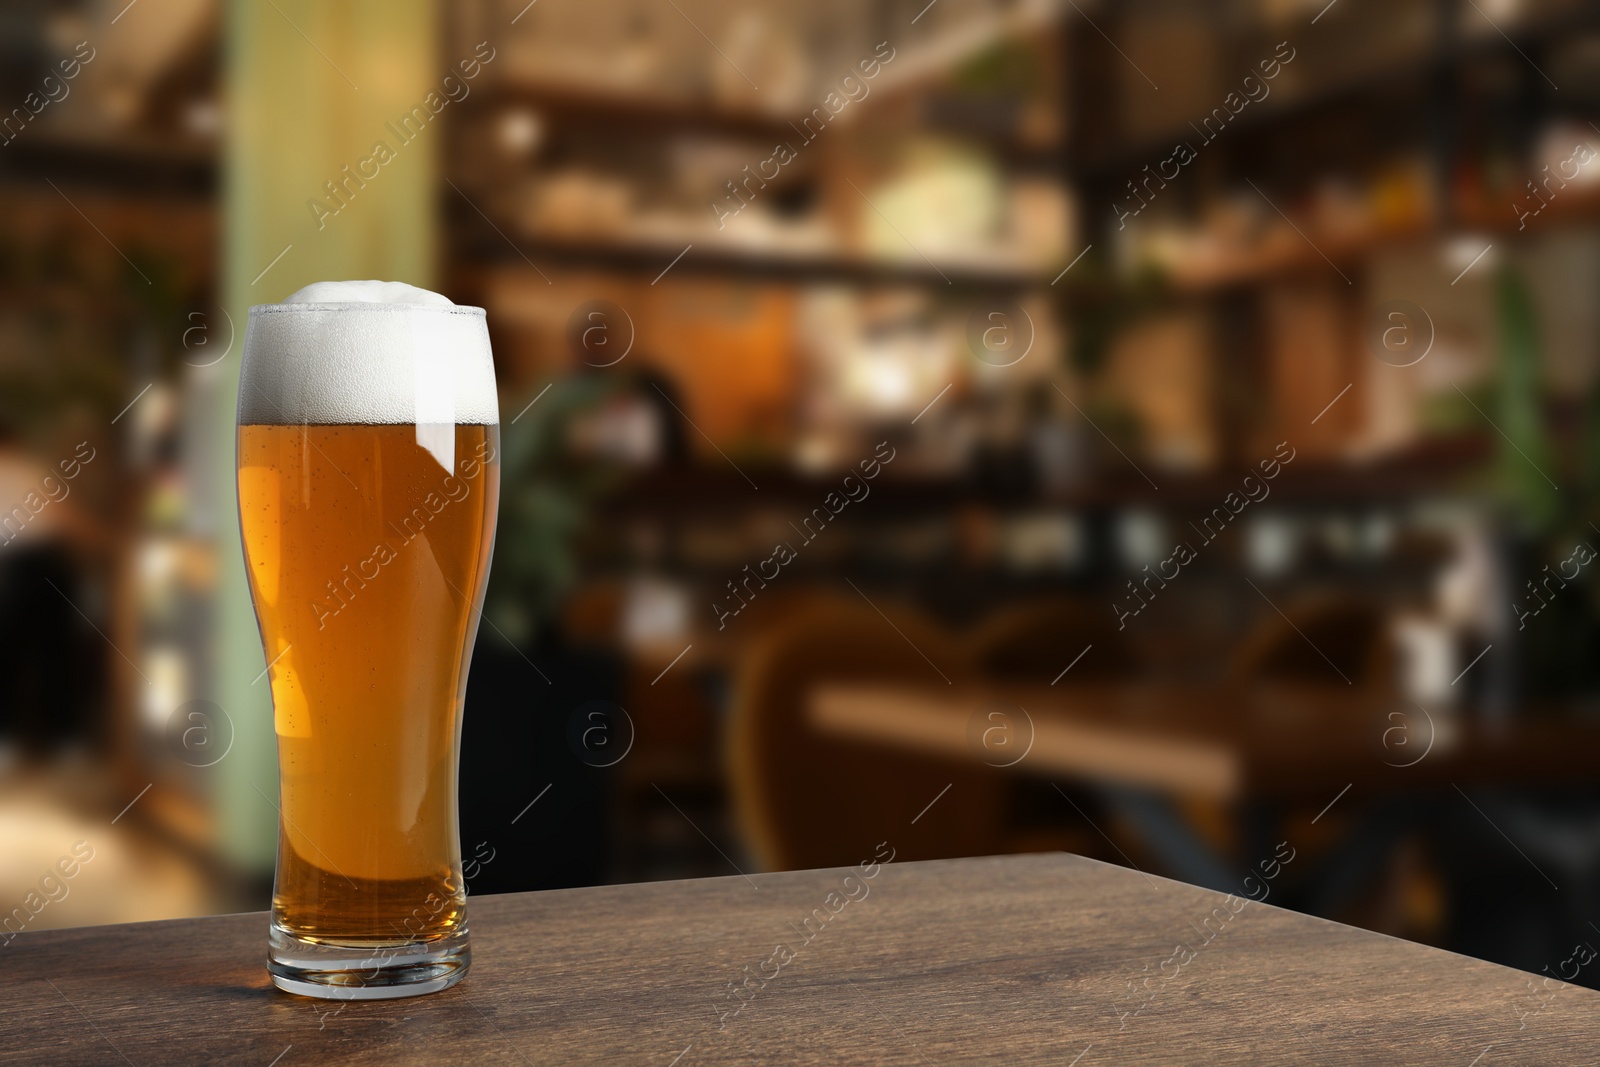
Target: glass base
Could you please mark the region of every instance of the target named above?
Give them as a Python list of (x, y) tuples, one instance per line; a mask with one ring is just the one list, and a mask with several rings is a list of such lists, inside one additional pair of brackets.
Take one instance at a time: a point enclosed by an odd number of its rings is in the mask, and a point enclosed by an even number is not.
[(466, 975), (471, 963), (469, 936), (465, 926), (443, 938), (427, 941), (314, 942), (299, 938), (273, 923), (270, 929), (268, 970), (275, 986), (287, 992), (317, 998), (344, 1000), (390, 999), (428, 994), (446, 989)]

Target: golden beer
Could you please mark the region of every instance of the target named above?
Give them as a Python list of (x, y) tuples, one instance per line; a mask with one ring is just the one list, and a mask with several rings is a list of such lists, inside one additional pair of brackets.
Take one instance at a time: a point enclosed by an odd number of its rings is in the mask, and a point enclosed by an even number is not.
[[(256, 421), (275, 406), (246, 394), (257, 387), (293, 413), (404, 414), (408, 389), (423, 410), (439, 402), (421, 393), (447, 379), (451, 353), (429, 352), (432, 370), (413, 367), (417, 353), (390, 354), (394, 367), (370, 350), (354, 363), (362, 374), (412, 376), (385, 401), (364, 381), (312, 381), (323, 390), (353, 389), (351, 400), (330, 405), (310, 403), (304, 377), (268, 374), (249, 364), (275, 355), (293, 364), (324, 336), (331, 345), (347, 344), (348, 319), (392, 342), (400, 313), (376, 307), (268, 306), (288, 321), (252, 322), (257, 348), (247, 339), (237, 443), (239, 512), (247, 573), (269, 669), (280, 770), (278, 859), (268, 968), (279, 987), (315, 996), (380, 997), (432, 991), (457, 981), (469, 962), (457, 819), (457, 761), (466, 677), (491, 556), (499, 487), (497, 416), (494, 422), (440, 424), (435, 410), (412, 422)], [(416, 344), (463, 343), (430, 327), (417, 331)], [(412, 309), (427, 322), (454, 312)]]

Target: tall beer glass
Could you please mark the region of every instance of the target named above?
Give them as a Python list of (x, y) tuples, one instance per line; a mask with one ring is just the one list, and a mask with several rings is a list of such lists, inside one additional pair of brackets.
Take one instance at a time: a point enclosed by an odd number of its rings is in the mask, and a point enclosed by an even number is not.
[(279, 842), (269, 941), (269, 973), (278, 988), (305, 995), (343, 999), (389, 998), (437, 991), (458, 982), (470, 964), (457, 814), (457, 767), (464, 692), (492, 550), (499, 485), (497, 396), (484, 312), (394, 283), (318, 283), (281, 304), (252, 307), (244, 346), (238, 412), (238, 501), (247, 572), (269, 672), (279, 759)]

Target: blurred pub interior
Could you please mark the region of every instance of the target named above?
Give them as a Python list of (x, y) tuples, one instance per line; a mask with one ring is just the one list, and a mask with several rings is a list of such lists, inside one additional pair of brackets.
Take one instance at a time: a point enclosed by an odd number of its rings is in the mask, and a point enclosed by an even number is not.
[[(231, 409), (245, 309), (354, 266), (487, 308), (501, 392), (504, 479), (495, 560), (467, 696), (461, 788), (465, 877), (478, 893), (856, 863), (887, 839), (902, 859), (1059, 848), (1229, 890), (1289, 844), (1271, 902), (1536, 971), (1558, 966), (1600, 913), (1597, 531), (1600, 505), (1600, 7), (1575, 0), (1077, 0), (832, 0), (802, 5), (650, 0), (367, 3), (29, 0), (0, 14), (0, 482), (8, 517), (0, 561), (0, 910), (9, 912), (74, 840), (96, 850), (69, 894), (30, 917), (30, 930), (266, 907), (275, 842), (271, 715), (233, 527)], [(404, 137), (345, 110), (384, 98), (394, 121), (441, 83), (450, 100)], [(1009, 767), (994, 746), (1035, 747)], [(395, 157), (363, 170), (380, 137)]]

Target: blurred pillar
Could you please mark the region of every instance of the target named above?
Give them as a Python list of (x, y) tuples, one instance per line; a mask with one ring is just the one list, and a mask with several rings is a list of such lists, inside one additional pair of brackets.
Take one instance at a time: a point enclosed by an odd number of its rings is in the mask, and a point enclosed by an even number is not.
[[(354, 0), (331, 5), (317, 0), (242, 0), (225, 5), (227, 138), (224, 160), (224, 304), (242, 337), (249, 305), (276, 302), (310, 281), (371, 278), (434, 286), (436, 158), (444, 132), (429, 125), (405, 142), (389, 128), (423, 102), (445, 73), (437, 48), (438, 15), (434, 0)], [(271, 871), (276, 843), (276, 754), (267, 681), (257, 680), (265, 665), (242, 562), (234, 484), (233, 432), (239, 365), (235, 357), (217, 384), (214, 409), (227, 445), (212, 457), (220, 564), (217, 637), (217, 700), (228, 712), (236, 729), (233, 750), (217, 767), (217, 824), (226, 858), (249, 873)], [(374, 175), (371, 160), (380, 141), (392, 150)]]

